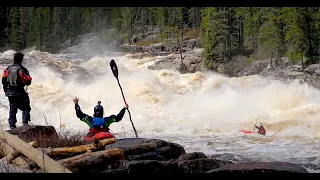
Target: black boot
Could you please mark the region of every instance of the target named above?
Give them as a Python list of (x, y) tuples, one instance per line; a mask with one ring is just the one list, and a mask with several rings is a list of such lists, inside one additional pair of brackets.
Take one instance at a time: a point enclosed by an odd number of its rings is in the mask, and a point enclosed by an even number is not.
[(16, 125), (14, 124), (12, 125), (10, 125), (10, 129), (15, 129), (16, 127)]

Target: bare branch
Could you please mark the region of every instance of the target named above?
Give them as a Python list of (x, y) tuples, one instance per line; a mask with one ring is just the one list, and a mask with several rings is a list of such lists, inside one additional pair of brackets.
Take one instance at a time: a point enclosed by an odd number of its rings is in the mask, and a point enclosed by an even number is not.
[(43, 111), (41, 111), (45, 120), (46, 124), (46, 126), (49, 126), (48, 121), (47, 123), (46, 117)]

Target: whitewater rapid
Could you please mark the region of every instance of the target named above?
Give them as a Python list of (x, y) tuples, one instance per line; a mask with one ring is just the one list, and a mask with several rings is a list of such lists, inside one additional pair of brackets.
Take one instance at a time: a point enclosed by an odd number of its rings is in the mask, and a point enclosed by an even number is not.
[[(119, 69), (119, 79), (131, 112), (132, 119), (140, 137), (165, 139), (178, 143), (184, 146), (187, 152), (202, 151), (208, 155), (229, 153), (239, 155), (233, 160), (260, 161), (286, 161), (301, 164), (305, 164), (310, 172), (318, 172), (320, 140), (320, 91), (297, 81), (285, 83), (257, 76), (253, 76), (228, 78), (218, 74), (198, 72), (190, 74), (181, 74), (174, 69), (160, 70), (148, 70), (148, 66), (165, 57), (157, 57), (138, 59), (133, 59), (128, 55), (110, 54), (106, 53), (83, 58), (75, 53), (68, 53), (52, 54), (33, 50), (26, 53), (24, 65), (28, 68), (33, 79), (32, 84), (28, 88), (31, 104), (31, 124), (52, 125), (58, 130), (66, 130), (86, 132), (88, 127), (76, 117), (72, 99), (76, 96), (80, 99), (79, 103), (83, 112), (92, 115), (94, 107), (100, 99), (105, 109), (105, 115), (117, 114), (124, 105), (119, 87), (108, 65), (111, 59), (115, 60)], [(127, 112), (122, 121), (111, 125), (111, 132), (116, 134), (118, 138), (135, 137), (132, 128)], [(3, 91), (0, 91), (0, 123), (7, 130), (7, 124), (9, 105)], [(264, 124), (267, 132), (267, 136), (241, 134), (240, 129), (252, 130), (255, 122)], [(1, 59), (11, 59), (14, 51), (10, 50), (0, 54)], [(17, 125), (21, 126), (21, 110), (17, 115), (18, 121)], [(1, 63), (0, 69), (1, 73), (9, 63)]]

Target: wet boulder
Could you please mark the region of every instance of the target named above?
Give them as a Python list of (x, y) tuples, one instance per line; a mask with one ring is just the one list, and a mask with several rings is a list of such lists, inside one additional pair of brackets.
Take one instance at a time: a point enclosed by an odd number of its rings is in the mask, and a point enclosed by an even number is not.
[(30, 170), (21, 168), (14, 165), (2, 162), (0, 164), (0, 173), (32, 173), (32, 171)]
[(48, 126), (30, 125), (25, 125), (27, 126), (16, 127), (18, 128), (8, 130), (7, 132), (13, 135), (17, 135), (22, 140), (30, 142), (30, 141), (52, 140), (58, 139), (59, 137), (54, 127), (52, 126)]
[(124, 155), (126, 160), (156, 160), (163, 161), (167, 160), (176, 159), (180, 157), (181, 155), (186, 153), (184, 149), (181, 145), (175, 143), (171, 143), (163, 140), (157, 139), (135, 139), (131, 138), (133, 139), (118, 139), (114, 144), (106, 146), (105, 149), (115, 148), (116, 147), (120, 148), (124, 150)]
[(200, 152), (191, 152), (193, 153), (182, 154), (178, 159), (178, 161), (191, 160), (204, 158), (208, 158), (204, 153)]
[(223, 160), (212, 159), (204, 158), (200, 158), (202, 159), (186, 160), (181, 162), (180, 161), (178, 165), (179, 167), (179, 172), (182, 173), (205, 173), (205, 172), (219, 168), (227, 164), (232, 164), (232, 162)]
[(178, 163), (174, 161), (166, 161), (148, 160), (144, 160), (140, 161), (128, 161), (123, 164), (124, 168), (125, 166), (127, 170), (127, 173), (134, 174), (145, 174), (164, 173), (174, 173), (178, 172)]
[(320, 65), (318, 64), (313, 64), (309, 65), (306, 69), (305, 67), (304, 72), (309, 74), (312, 75), (315, 73), (316, 73), (316, 71), (320, 69)]
[(127, 161), (129, 160), (119, 161), (117, 165), (109, 166), (103, 173), (121, 173), (138, 174), (171, 173), (203, 173), (220, 167), (231, 162), (227, 161), (211, 159), (205, 158), (201, 158), (203, 159), (187, 160), (180, 162), (176, 159), (176, 160), (163, 161), (155, 160), (137, 160)]

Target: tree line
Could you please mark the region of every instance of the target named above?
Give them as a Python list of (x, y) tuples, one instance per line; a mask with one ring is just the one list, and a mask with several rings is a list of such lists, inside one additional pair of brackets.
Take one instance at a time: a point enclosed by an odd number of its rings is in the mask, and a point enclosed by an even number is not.
[(133, 43), (132, 37), (139, 33), (145, 33), (158, 27), (162, 36), (168, 38), (168, 31), (172, 37), (178, 36), (182, 39), (187, 29), (199, 32), (207, 66), (212, 62), (225, 61), (238, 54), (246, 54), (252, 58), (265, 57), (279, 58), (287, 55), (293, 61), (306, 59), (313, 63), (319, 57), (320, 51), (320, 14), (319, 7), (0, 7), (0, 49), (10, 49), (21, 50), (35, 45), (40, 51), (56, 52), (61, 48), (61, 44), (69, 40), (71, 44), (75, 43), (79, 35), (93, 32), (100, 33), (101, 37), (105, 35), (103, 30), (112, 29), (112, 37)]

